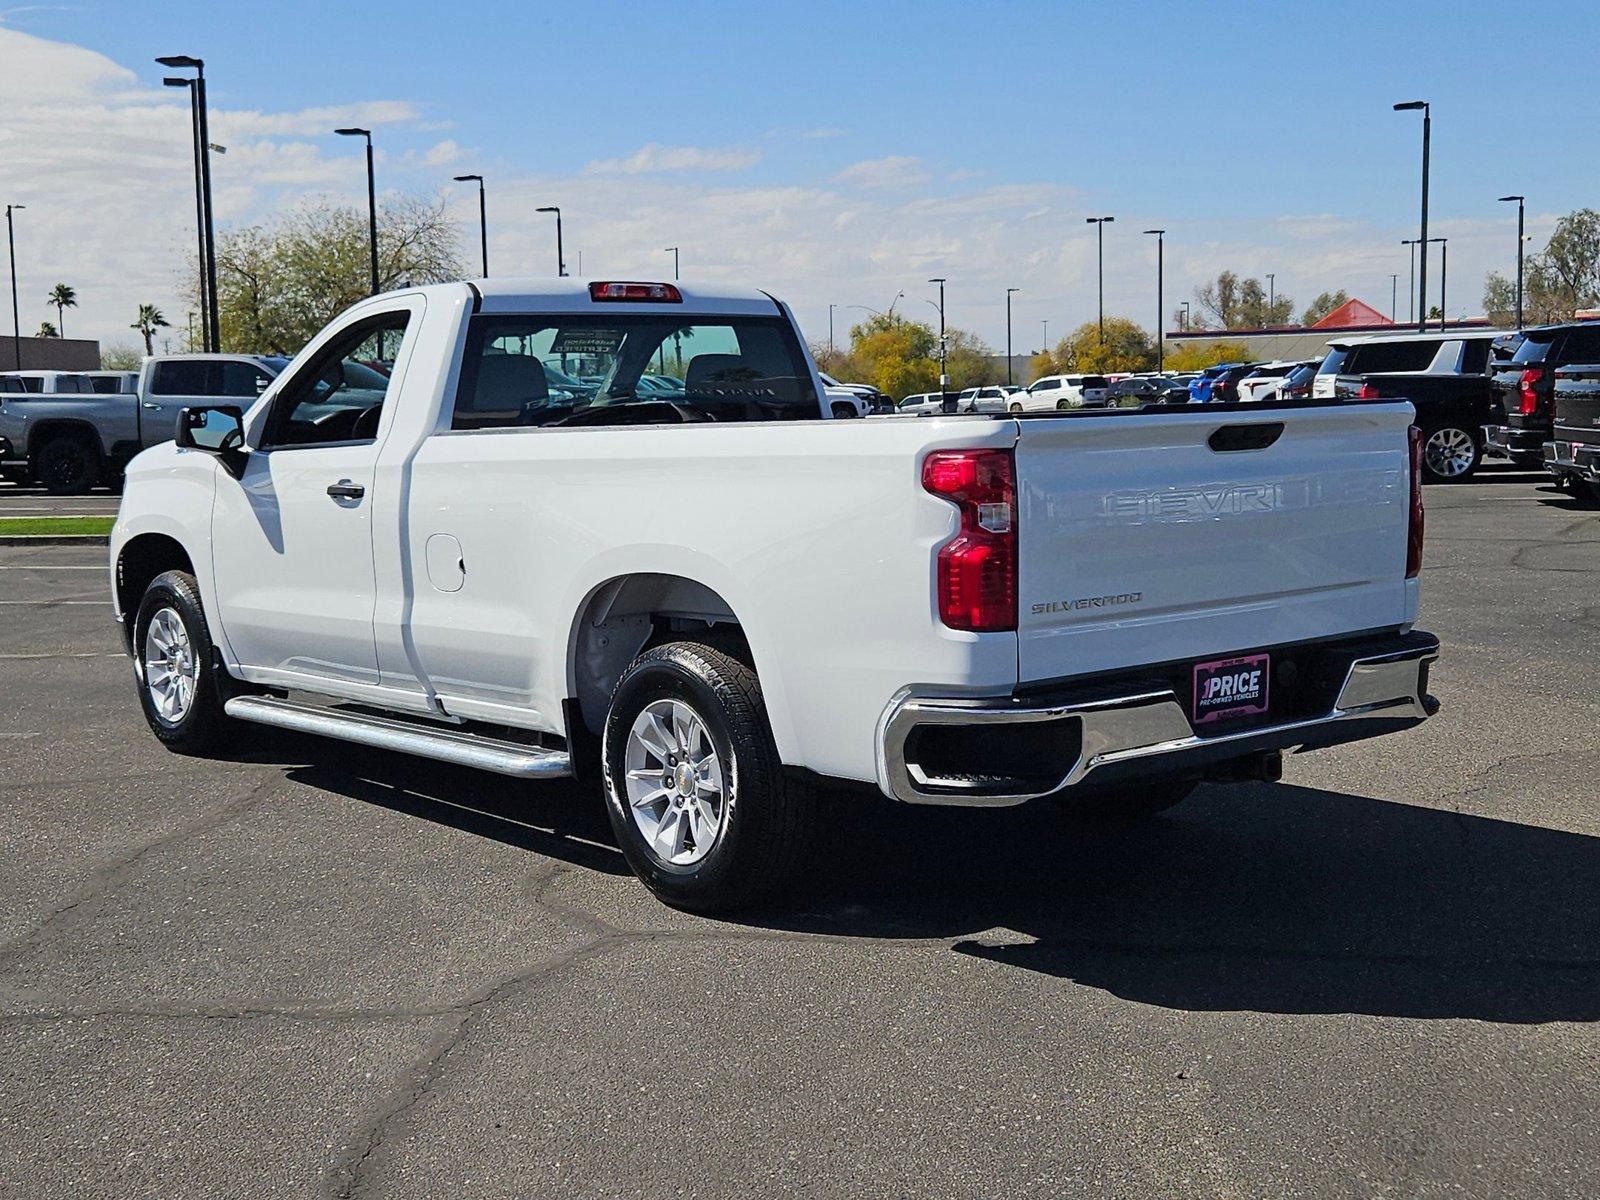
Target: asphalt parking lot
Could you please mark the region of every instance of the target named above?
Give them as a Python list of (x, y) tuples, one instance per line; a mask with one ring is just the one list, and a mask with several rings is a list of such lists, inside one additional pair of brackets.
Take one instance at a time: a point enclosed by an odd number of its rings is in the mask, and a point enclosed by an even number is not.
[(170, 756), (145, 731), (106, 602), (101, 547), (0, 547), (0, 788), (8, 818), (0, 829), (0, 1196), (449, 1196), (1567, 1196), (1600, 1194), (1600, 593), (1600, 519), (1528, 475), (1501, 473), (1430, 491), (1422, 624), (1445, 641), (1433, 685), (1444, 711), (1415, 732), (1290, 760), (1281, 785), (1214, 786), (1146, 825), (1100, 830), (1028, 808), (989, 814), (835, 802), (821, 872), (790, 910), (729, 923), (682, 916), (651, 901), (627, 873), (595, 797), (575, 786), (534, 788), (415, 760), (261, 732), (226, 762)]

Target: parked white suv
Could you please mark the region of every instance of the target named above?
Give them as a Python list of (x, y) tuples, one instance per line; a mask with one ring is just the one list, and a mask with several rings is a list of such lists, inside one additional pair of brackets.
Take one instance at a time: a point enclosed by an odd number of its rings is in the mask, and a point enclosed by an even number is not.
[(1501, 331), (1481, 330), (1376, 335), (1362, 338), (1329, 340), (1327, 353), (1313, 380), (1312, 398), (1329, 399), (1337, 396), (1337, 377), (1343, 375), (1410, 373), (1449, 375), (1481, 372), (1481, 366), (1469, 370), (1466, 364), (1476, 344), (1478, 356), (1483, 353), (1483, 343), (1494, 339)]
[(1020, 403), (1023, 411), (1041, 411), (1073, 408), (1105, 406), (1109, 381), (1102, 375), (1068, 374), (1043, 377), (1029, 385), (1026, 392), (1014, 398), (1013, 404)]

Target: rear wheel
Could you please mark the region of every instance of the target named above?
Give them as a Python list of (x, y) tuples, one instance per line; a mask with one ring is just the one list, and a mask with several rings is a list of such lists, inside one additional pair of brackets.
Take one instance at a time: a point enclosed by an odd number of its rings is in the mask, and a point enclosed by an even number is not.
[(601, 743), (608, 815), (622, 851), (640, 880), (665, 903), (698, 912), (724, 911), (748, 906), (783, 889), (803, 868), (815, 804), (813, 793), (784, 773), (771, 736), (758, 679), (749, 666), (718, 649), (694, 642), (673, 642), (645, 652), (627, 669), (614, 692)]
[(133, 641), (135, 676), (142, 708), (153, 734), (170, 749), (183, 754), (203, 754), (214, 749), (236, 728), (236, 723), (225, 715), (213, 660), (213, 647), (194, 577), (186, 572), (170, 570), (156, 577), (147, 588), (134, 620)]
[(101, 464), (97, 448), (82, 436), (60, 434), (51, 436), (39, 447), (34, 456), (34, 472), (38, 481), (49, 492), (56, 495), (79, 494), (89, 492), (100, 475)]
[(1427, 427), (1423, 432), (1422, 460), (1425, 477), (1432, 482), (1456, 482), (1468, 479), (1477, 469), (1482, 459), (1482, 446), (1469, 430), (1453, 424), (1440, 424)]
[(1020, 414), (1024, 412), (1023, 404), (1014, 402), (1009, 407), (1010, 414)]
[(859, 416), (854, 406), (849, 404), (840, 402), (841, 403), (835, 403), (831, 406), (832, 416), (837, 419), (853, 418)]

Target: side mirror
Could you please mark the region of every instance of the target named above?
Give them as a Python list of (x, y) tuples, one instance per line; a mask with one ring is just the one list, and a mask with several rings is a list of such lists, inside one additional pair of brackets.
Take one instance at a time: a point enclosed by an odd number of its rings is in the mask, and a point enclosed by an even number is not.
[(243, 414), (238, 406), (192, 407), (180, 410), (175, 438), (177, 447), (216, 455), (226, 470), (236, 478), (240, 476), (248, 453), (244, 445)]

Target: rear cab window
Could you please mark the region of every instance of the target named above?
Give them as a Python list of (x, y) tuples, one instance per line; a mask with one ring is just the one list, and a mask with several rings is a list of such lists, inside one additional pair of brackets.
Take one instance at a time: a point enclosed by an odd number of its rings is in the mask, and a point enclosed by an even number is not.
[(1353, 347), (1342, 373), (1361, 374), (1389, 373), (1428, 370), (1439, 350), (1443, 339), (1418, 339), (1405, 341), (1366, 343)]
[(1551, 331), (1550, 336), (1526, 335), (1510, 361), (1515, 364), (1539, 363), (1545, 360), (1555, 340), (1555, 332)]
[[(460, 431), (510, 427), (600, 426), (820, 419), (821, 408), (807, 363), (791, 324), (780, 316), (587, 314), (479, 315), (471, 320), (450, 427)], [(640, 383), (646, 374), (668, 379), (680, 387), (669, 396)]]
[(1350, 347), (1336, 346), (1330, 348), (1328, 353), (1316, 370), (1316, 375), (1336, 375), (1342, 372), (1350, 354)]

